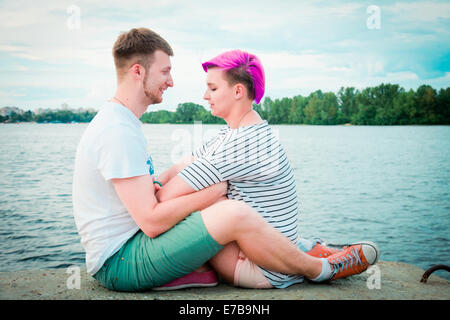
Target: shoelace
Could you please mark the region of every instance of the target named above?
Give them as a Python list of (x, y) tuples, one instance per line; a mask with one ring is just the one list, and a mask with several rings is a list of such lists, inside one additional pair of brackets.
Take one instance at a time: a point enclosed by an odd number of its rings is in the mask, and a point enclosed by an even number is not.
[(313, 247), (317, 244), (323, 244), (324, 242), (324, 240), (320, 239), (322, 238), (316, 237), (314, 238), (313, 239), (313, 243), (312, 247)]
[(353, 248), (352, 251), (344, 256), (335, 259), (331, 261), (332, 267), (333, 268), (332, 273), (332, 277), (340, 271), (342, 272), (342, 271), (346, 270), (349, 266), (352, 267), (354, 263), (357, 265), (359, 264), (362, 265), (362, 262), (359, 255), (359, 248)]

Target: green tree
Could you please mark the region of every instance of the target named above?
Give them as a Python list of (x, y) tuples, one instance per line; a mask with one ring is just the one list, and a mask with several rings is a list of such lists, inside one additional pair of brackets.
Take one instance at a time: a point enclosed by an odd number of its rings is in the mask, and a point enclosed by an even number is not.
[(22, 114), (22, 121), (29, 122), (35, 121), (34, 120), (34, 113), (30, 110), (27, 111)]
[(325, 93), (322, 100), (321, 109), (321, 121), (320, 119), (321, 124), (328, 125), (333, 125), (337, 123), (338, 109), (338, 100), (336, 96), (333, 92), (329, 92)]
[(289, 123), (294, 124), (300, 124), (304, 123), (305, 116), (304, 111), (305, 108), (308, 103), (308, 98), (298, 95), (299, 96), (294, 96), (291, 102), (291, 107), (289, 111)]
[(394, 98), (392, 111), (391, 116), (393, 124), (402, 125), (406, 125), (411, 123), (410, 115), (415, 108), (416, 108), (415, 103), (415, 92), (411, 89), (407, 92), (403, 90)]
[(367, 105), (359, 104), (358, 107), (358, 113), (354, 115), (353, 116), (351, 120), (352, 125), (353, 124), (360, 125), (374, 125), (375, 123), (375, 116), (377, 111), (375, 106), (371, 105), (372, 104)]
[(271, 111), (271, 110), (273, 103), (272, 99), (269, 97), (265, 97), (262, 106), (262, 110), (264, 114), (266, 119), (268, 119), (270, 115)]
[(321, 120), (321, 99), (317, 96), (313, 95), (309, 100), (309, 101), (304, 110), (304, 122), (307, 124), (320, 124)]
[(289, 112), (291, 103), (291, 99), (286, 97), (281, 99), (276, 99), (271, 105), (267, 120), (272, 124), (276, 124), (287, 123), (287, 122), (289, 118)]
[(174, 112), (166, 111), (168, 110), (159, 110), (157, 111), (153, 111), (144, 113), (141, 118), (140, 120), (144, 123), (152, 123), (156, 124), (161, 123), (169, 123), (173, 122), (174, 116)]
[(266, 115), (264, 110), (263, 109), (262, 104), (257, 104), (253, 103), (252, 105), (253, 109), (254, 110), (259, 114), (262, 119), (266, 119)]
[(436, 97), (436, 92), (431, 86), (427, 85), (421, 85), (416, 92), (416, 104), (419, 111), (419, 118), (416, 120), (420, 123), (435, 124), (439, 122), (437, 106)]
[(381, 85), (371, 88), (371, 92), (373, 101), (370, 105), (375, 106), (376, 110), (376, 116), (375, 114), (374, 124), (381, 125), (393, 125), (393, 106), (394, 100), (401, 90), (398, 84), (386, 84), (382, 83)]
[(180, 123), (193, 123), (196, 118), (197, 112), (202, 109), (204, 110), (204, 107), (200, 105), (194, 103), (188, 102), (189, 103), (185, 103), (179, 104), (176, 110), (176, 121)]
[(348, 88), (341, 87), (337, 95), (340, 113), (338, 118), (339, 123), (349, 123), (353, 115), (357, 114), (358, 110), (358, 107), (356, 99), (356, 95), (358, 94), (358, 90), (353, 87), (346, 87)]
[[(450, 87), (440, 89), (439, 93), (429, 85), (422, 85), (415, 91), (411, 89), (406, 91), (397, 84), (383, 83), (374, 87), (368, 87), (360, 91), (352, 87), (341, 87), (337, 94), (330, 92), (324, 93), (320, 90), (313, 92), (307, 97), (297, 96), (272, 100), (270, 97), (266, 97), (262, 103), (257, 105), (253, 103), (254, 110), (258, 112), (262, 118), (267, 120), (272, 124), (310, 124), (329, 125), (345, 123), (349, 122), (353, 124), (366, 125), (423, 124), (450, 124)], [(223, 119), (214, 116), (202, 106), (194, 103), (189, 102), (179, 104), (175, 112), (164, 110), (144, 113), (140, 120), (145, 123), (192, 123), (196, 121), (201, 121), (206, 124), (225, 123)], [(90, 122), (97, 113), (87, 111), (75, 112), (67, 108), (67, 104), (63, 104), (63, 109), (36, 114), (29, 110), (25, 112), (14, 112), (5, 116), (0, 116), (0, 122), (21, 122), (25, 121), (48, 122)]]
[(309, 95), (309, 100), (304, 110), (305, 119), (305, 123), (310, 124), (325, 125), (329, 125), (338, 123), (338, 113), (339, 109), (338, 100), (337, 96), (332, 92), (323, 93), (319, 90)]
[(436, 98), (436, 111), (438, 115), (440, 125), (441, 124), (450, 124), (450, 87), (449, 87), (445, 89), (440, 89)]

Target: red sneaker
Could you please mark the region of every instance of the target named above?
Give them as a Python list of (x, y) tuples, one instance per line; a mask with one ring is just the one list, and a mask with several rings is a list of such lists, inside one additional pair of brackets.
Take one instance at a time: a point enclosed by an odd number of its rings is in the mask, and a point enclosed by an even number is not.
[(327, 258), (332, 270), (332, 274), (331, 280), (335, 280), (340, 278), (344, 278), (349, 276), (359, 274), (366, 270), (371, 265), (376, 263), (380, 254), (379, 250), (375, 243), (368, 241), (364, 241), (359, 244), (350, 246), (339, 252), (332, 255)]
[(338, 249), (334, 249), (321, 244), (322, 243), (316, 243), (312, 249), (306, 252), (308, 255), (319, 258), (326, 258), (343, 250)]
[(177, 279), (171, 281), (162, 286), (152, 288), (152, 290), (159, 291), (165, 291), (181, 289), (187, 288), (206, 287), (212, 287), (218, 285), (218, 279), (216, 274), (214, 270), (204, 272), (197, 272), (195, 271), (188, 274)]

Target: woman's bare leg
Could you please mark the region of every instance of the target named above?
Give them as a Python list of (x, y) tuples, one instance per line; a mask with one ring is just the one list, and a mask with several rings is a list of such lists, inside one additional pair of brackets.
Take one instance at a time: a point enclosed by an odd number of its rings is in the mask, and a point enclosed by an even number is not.
[(239, 254), (240, 249), (235, 240), (225, 245), (224, 249), (223, 249), (215, 256), (209, 260), (210, 265), (225, 281), (231, 284), (234, 284), (234, 275)]
[(220, 244), (224, 246), (231, 242), (235, 241), (239, 247), (251, 261), (260, 266), (267, 269), (287, 274), (294, 274), (303, 275), (308, 278), (315, 278), (321, 273), (322, 267), (322, 263), (321, 259), (310, 256), (303, 252), (288, 239), (277, 230), (271, 226), (252, 208), (243, 202), (232, 200), (226, 200), (217, 203), (205, 209), (201, 213), (206, 228), (211, 236)]

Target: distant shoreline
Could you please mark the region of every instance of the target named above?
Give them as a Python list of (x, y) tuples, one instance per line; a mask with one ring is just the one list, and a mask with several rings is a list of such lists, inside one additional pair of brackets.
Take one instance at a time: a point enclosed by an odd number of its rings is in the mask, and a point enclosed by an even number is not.
[[(306, 96), (299, 95), (291, 97), (285, 97), (273, 100), (269, 97), (265, 97), (259, 104), (253, 104), (253, 108), (260, 116), (271, 124), (343, 125), (347, 124), (358, 125), (446, 125), (450, 124), (450, 87), (440, 89), (439, 91), (428, 85), (422, 85), (416, 90), (406, 90), (397, 84), (383, 83), (377, 86), (364, 88), (360, 90), (353, 87), (342, 87), (337, 93), (318, 90)], [(35, 112), (30, 110), (26, 111), (16, 107), (0, 107), (0, 122), (60, 122), (65, 123), (74, 121), (83, 123), (91, 121), (98, 112), (98, 110), (81, 108), (75, 110), (71, 109), (64, 102), (61, 109), (39, 109)], [(148, 111), (143, 114), (140, 119), (144, 123), (178, 123), (182, 124), (191, 123), (196, 120), (206, 124), (225, 124), (224, 120), (213, 115), (204, 106), (190, 102), (179, 103), (175, 111), (164, 110)]]
[[(431, 126), (435, 127), (440, 126), (450, 126), (450, 124), (395, 124), (391, 125), (363, 124), (365, 125), (357, 124), (352, 124), (348, 123), (344, 124), (302, 124), (280, 123), (272, 124), (268, 123), (272, 126), (277, 126), (281, 125), (286, 126), (314, 126), (331, 127), (335, 126), (348, 127), (409, 127), (418, 126), (422, 127)], [(0, 125), (17, 125), (34, 124), (45, 125), (62, 124), (66, 125), (77, 124), (89, 124), (89, 122), (42, 122), (30, 121), (28, 122), (16, 122), (12, 123), (6, 122), (0, 122)], [(144, 122), (141, 124), (148, 125), (194, 125), (194, 123), (150, 123)], [(227, 124), (211, 123), (200, 123), (203, 125), (225, 125)]]

